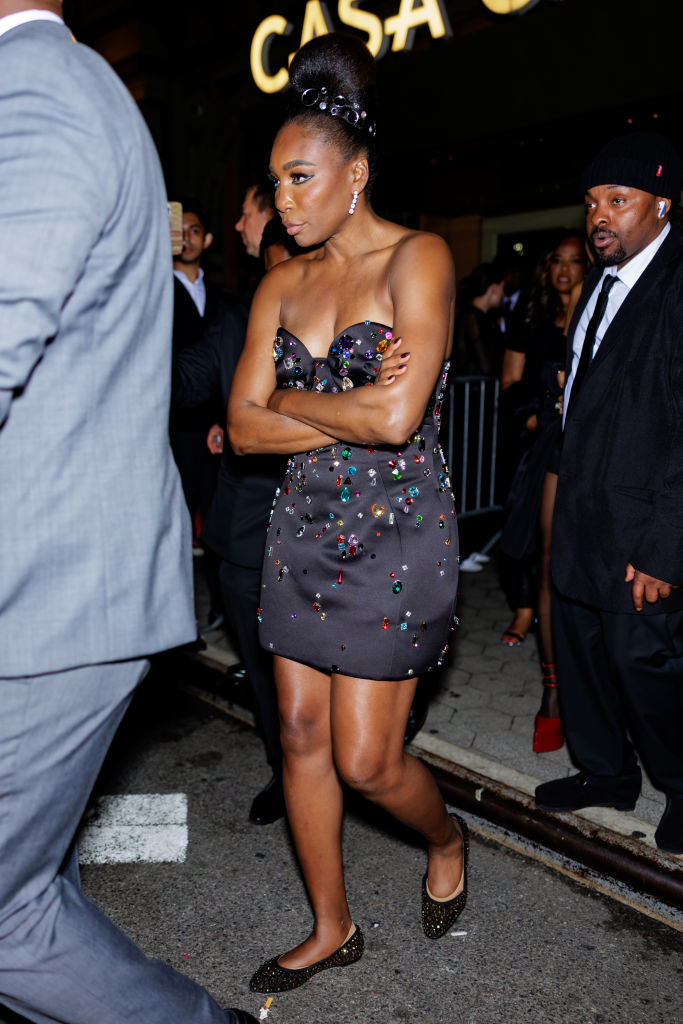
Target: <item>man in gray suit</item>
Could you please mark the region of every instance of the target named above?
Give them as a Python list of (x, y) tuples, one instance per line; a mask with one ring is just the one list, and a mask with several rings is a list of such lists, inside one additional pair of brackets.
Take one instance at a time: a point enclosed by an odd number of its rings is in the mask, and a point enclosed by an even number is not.
[(141, 116), (121, 82), (95, 53), (75, 43), (61, 20), (61, 2), (0, 0), (0, 369), (0, 1003), (35, 1022), (180, 1024), (254, 1021), (249, 1013), (222, 1010), (204, 990), (160, 961), (149, 961), (80, 891), (74, 835), (107, 747), (153, 652), (194, 639), (195, 631), (191, 584), (190, 525), (168, 443), (172, 303), (168, 219), (158, 158)]

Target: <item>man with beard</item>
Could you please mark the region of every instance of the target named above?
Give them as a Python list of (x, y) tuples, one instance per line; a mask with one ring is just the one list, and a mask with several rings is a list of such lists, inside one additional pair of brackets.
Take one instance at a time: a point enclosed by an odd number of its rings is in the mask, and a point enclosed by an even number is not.
[(590, 805), (632, 810), (640, 793), (641, 774), (628, 731), (654, 784), (667, 794), (666, 809), (654, 836), (662, 850), (683, 853), (683, 588), (683, 483), (683, 244), (669, 214), (680, 200), (681, 170), (677, 154), (666, 138), (650, 133), (634, 133), (609, 142), (583, 173), (587, 232), (597, 263), (586, 282), (569, 330), (564, 443), (553, 525), (552, 567), (556, 591), (553, 619), (565, 730), (578, 775), (545, 783), (536, 789), (536, 806), (549, 811), (573, 811)]

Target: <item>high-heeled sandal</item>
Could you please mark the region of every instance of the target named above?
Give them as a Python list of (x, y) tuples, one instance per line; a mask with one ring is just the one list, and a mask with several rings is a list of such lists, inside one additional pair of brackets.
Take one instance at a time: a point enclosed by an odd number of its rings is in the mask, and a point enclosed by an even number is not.
[[(545, 716), (538, 713), (535, 717), (534, 725), (533, 746), (533, 752), (548, 752), (559, 749), (563, 746), (564, 739), (561, 716)], [(542, 663), (543, 680), (543, 686), (552, 689), (558, 689), (557, 677), (554, 663)]]
[(280, 965), (277, 957), (272, 958), (258, 968), (250, 981), (249, 986), (252, 991), (263, 993), (274, 993), (292, 990), (302, 985), (317, 973), (330, 968), (346, 966), (355, 962), (361, 957), (364, 951), (364, 938), (360, 927), (356, 926), (353, 932), (339, 948), (327, 957), (303, 968), (291, 969)]
[(536, 633), (538, 619), (534, 616), (526, 631), (522, 632), (516, 630), (511, 627), (503, 631), (500, 642), (503, 646), (510, 647), (514, 647), (519, 646), (525, 642), (526, 636), (530, 633)]
[(511, 629), (506, 629), (501, 636), (501, 645), (508, 647), (514, 647), (519, 646), (525, 642), (526, 634), (522, 634)]
[(445, 935), (453, 925), (464, 909), (467, 897), (467, 866), (469, 847), (469, 835), (466, 823), (457, 815), (453, 814), (451, 818), (456, 822), (460, 830), (462, 838), (463, 859), (462, 890), (452, 897), (443, 900), (434, 898), (429, 892), (426, 871), (422, 880), (422, 900), (421, 912), (424, 935), (432, 939), (437, 939)]

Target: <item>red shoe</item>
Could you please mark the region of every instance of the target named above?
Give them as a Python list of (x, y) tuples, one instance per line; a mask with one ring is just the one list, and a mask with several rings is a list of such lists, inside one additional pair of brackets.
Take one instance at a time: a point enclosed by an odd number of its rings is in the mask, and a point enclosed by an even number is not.
[[(541, 715), (540, 713), (535, 716), (533, 742), (533, 752), (548, 752), (559, 749), (563, 746), (564, 738), (561, 718)], [(543, 686), (556, 690), (558, 686), (554, 664), (542, 663), (543, 679)]]
[(533, 752), (548, 752), (559, 749), (563, 746), (564, 738), (561, 717), (549, 717), (538, 714), (535, 717), (533, 741)]

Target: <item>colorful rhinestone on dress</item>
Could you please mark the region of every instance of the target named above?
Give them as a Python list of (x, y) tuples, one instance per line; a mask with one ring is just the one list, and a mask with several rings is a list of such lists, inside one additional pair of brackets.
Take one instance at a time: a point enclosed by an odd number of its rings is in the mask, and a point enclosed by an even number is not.
[[(364, 675), (375, 651), (386, 649), (400, 672), (390, 678), (418, 675), (441, 662), (445, 648), (444, 641), (457, 571), (457, 540), (448, 473), (438, 442), (438, 421), (445, 392), (443, 373), (434, 388), (429, 415), (398, 451), (380, 443), (375, 447), (344, 441), (290, 457), (285, 480), (273, 503), (271, 543), (267, 545), (259, 620), (263, 645), (275, 653), (306, 660), (306, 650), (324, 662), (310, 661), (325, 672), (334, 669), (340, 651), (344, 652), (343, 672)], [(393, 331), (369, 320), (336, 336), (325, 358), (312, 358), (305, 345), (281, 327), (272, 345), (278, 386), (331, 394), (374, 382), (393, 338)], [(382, 628), (375, 645), (370, 642), (362, 620), (370, 596), (371, 586), (377, 617), (365, 615), (365, 622), (372, 629)], [(339, 600), (345, 593), (357, 602), (358, 612)], [(330, 609), (325, 608), (317, 587), (330, 598)], [(444, 547), (455, 552), (449, 563), (444, 557)], [(404, 603), (411, 602), (414, 625)], [(426, 485), (429, 477), (436, 477), (436, 487)], [(435, 526), (446, 532), (435, 539)], [(414, 541), (415, 527), (424, 527)], [(377, 653), (378, 664), (386, 656)]]

